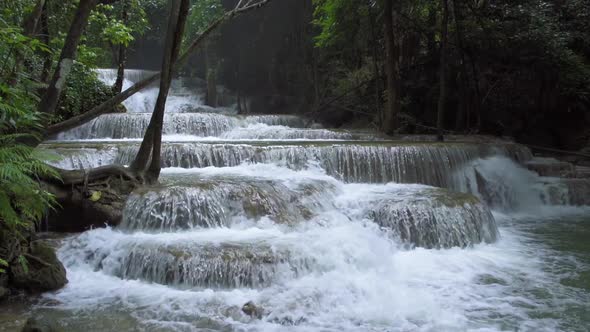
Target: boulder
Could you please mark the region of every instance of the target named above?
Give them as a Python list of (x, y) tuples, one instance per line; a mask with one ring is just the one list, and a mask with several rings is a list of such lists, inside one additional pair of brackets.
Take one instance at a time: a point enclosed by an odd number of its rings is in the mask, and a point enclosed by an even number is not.
[(263, 309), (255, 305), (252, 301), (248, 301), (242, 308), (242, 312), (247, 315), (253, 318), (261, 319), (263, 314)]
[(53, 248), (42, 241), (36, 241), (31, 243), (30, 251), (25, 257), (27, 261), (26, 264), (13, 263), (10, 271), (12, 284), (16, 287), (24, 289), (32, 293), (37, 293), (57, 290), (63, 287), (67, 282), (66, 271), (63, 265), (58, 259)]

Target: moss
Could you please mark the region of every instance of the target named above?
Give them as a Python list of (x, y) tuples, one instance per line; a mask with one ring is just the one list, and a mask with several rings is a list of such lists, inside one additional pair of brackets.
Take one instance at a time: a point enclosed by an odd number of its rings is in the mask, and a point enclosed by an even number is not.
[(31, 244), (30, 252), (26, 257), (26, 263), (20, 264), (13, 264), (11, 271), (11, 279), (14, 285), (18, 287), (34, 293), (55, 290), (62, 288), (67, 282), (65, 268), (58, 259), (53, 248), (41, 241), (36, 241)]
[(167, 253), (171, 255), (177, 260), (186, 259), (191, 257), (191, 255), (187, 252), (180, 249), (172, 248), (167, 248)]
[(449, 207), (454, 207), (466, 205), (474, 205), (481, 204), (480, 200), (472, 194), (457, 192), (436, 188), (435, 190), (434, 188), (427, 191), (428, 192), (428, 196), (433, 198), (437, 203)]

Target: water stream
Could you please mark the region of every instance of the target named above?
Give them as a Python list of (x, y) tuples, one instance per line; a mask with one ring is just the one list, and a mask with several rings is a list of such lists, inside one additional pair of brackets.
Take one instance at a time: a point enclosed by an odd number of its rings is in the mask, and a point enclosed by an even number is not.
[[(69, 331), (517, 331), (586, 331), (590, 325), (590, 210), (582, 205), (590, 203), (590, 188), (585, 181), (542, 177), (522, 166), (534, 157), (525, 146), (499, 141), (485, 143), (470, 141), (441, 144), (408, 140), (388, 141), (374, 133), (324, 129), (293, 116), (237, 116), (231, 112), (201, 107), (199, 93), (191, 91), (176, 81), (167, 108), (161, 184), (134, 193), (128, 201), (120, 227), (97, 229), (65, 239), (58, 253), (67, 268), (69, 283), (63, 290), (45, 295), (45, 301), (34, 309), (34, 314), (52, 319)], [(127, 164), (132, 160), (148, 121), (156, 89), (149, 89), (126, 103), (129, 113), (105, 115), (42, 145), (64, 157), (55, 164), (69, 169), (88, 168), (112, 163)], [(261, 319), (242, 314), (241, 307), (251, 300), (262, 310)], [(99, 71), (105, 81), (113, 80), (113, 71)], [(136, 71), (129, 77), (130, 81), (148, 73)]]

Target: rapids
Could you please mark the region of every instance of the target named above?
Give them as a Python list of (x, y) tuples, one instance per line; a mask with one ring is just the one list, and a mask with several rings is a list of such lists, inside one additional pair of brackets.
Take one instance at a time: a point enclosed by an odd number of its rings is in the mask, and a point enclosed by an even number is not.
[[(459, 140), (443, 144), (403, 139), (390, 141), (374, 133), (325, 129), (293, 115), (239, 116), (228, 110), (202, 107), (200, 90), (193, 91), (179, 80), (174, 84), (167, 110), (160, 185), (135, 191), (128, 200), (121, 226), (93, 230), (64, 239), (58, 255), (67, 267), (69, 284), (59, 292), (48, 294), (32, 313), (53, 320), (69, 331), (514, 331), (584, 331), (590, 323), (590, 259), (586, 236), (576, 238), (570, 226), (589, 236), (590, 188), (587, 180), (541, 176), (533, 167), (538, 162), (527, 148), (504, 140)], [(147, 125), (157, 89), (151, 88), (127, 101), (128, 114), (107, 114), (41, 145), (62, 157), (52, 163), (71, 170), (112, 164), (130, 164)], [(241, 313), (243, 305), (251, 300), (265, 312), (259, 320)], [(126, 85), (150, 74), (142, 71), (130, 71)], [(108, 83), (115, 79), (113, 70), (100, 70), (100, 77)]]

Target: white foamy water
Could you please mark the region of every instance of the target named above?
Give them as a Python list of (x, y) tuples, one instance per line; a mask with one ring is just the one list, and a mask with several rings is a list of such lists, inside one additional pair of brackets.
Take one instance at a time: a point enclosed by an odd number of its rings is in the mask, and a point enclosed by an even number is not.
[[(346, 215), (333, 211), (321, 215), (318, 222), (289, 229), (271, 223), (245, 229), (216, 229), (184, 233), (128, 235), (111, 229), (90, 231), (62, 248), (60, 256), (68, 266), (70, 285), (53, 297), (73, 309), (95, 310), (104, 306), (130, 308), (140, 325), (183, 331), (198, 331), (198, 324), (191, 324), (198, 316), (214, 320), (213, 326), (259, 331), (325, 331), (408, 331), (506, 330), (553, 331), (559, 329), (559, 319), (530, 319), (530, 311), (549, 311), (560, 303), (552, 303), (545, 296), (562, 298), (558, 301), (582, 301), (566, 298), (568, 290), (544, 270), (544, 257), (539, 255), (545, 248), (529, 243), (527, 238), (509, 226), (501, 228), (502, 238), (494, 244), (444, 250), (402, 249), (373, 224), (357, 220), (348, 220)], [(111, 276), (106, 265), (120, 259), (127, 247), (148, 243), (152, 245), (198, 243), (213, 246), (228, 242), (271, 245), (276, 251), (287, 248), (291, 255), (313, 261), (315, 267), (298, 278), (277, 278), (272, 286), (261, 289), (246, 288), (218, 290), (196, 288), (187, 290), (135, 280), (124, 280)], [(254, 321), (239, 313), (238, 308), (247, 301), (253, 301), (268, 311), (264, 319)], [(114, 250), (103, 264), (102, 270), (96, 271), (96, 267), (82, 262), (89, 253)], [(519, 220), (504, 216), (502, 222)], [(83, 243), (81, 249), (75, 249), (76, 243)], [(535, 292), (549, 292), (546, 296)]]
[[(533, 158), (529, 150), (514, 144), (419, 144), (404, 142), (368, 142), (369, 135), (321, 129), (306, 129), (304, 120), (293, 116), (262, 116), (242, 117), (212, 110), (196, 113), (169, 114), (163, 154), (161, 185), (130, 195), (121, 226), (92, 230), (66, 239), (58, 253), (67, 268), (69, 283), (63, 290), (45, 296), (57, 302), (36, 310), (70, 331), (323, 331), (585, 331), (590, 294), (569, 280), (590, 269), (580, 257), (549, 244), (540, 231), (588, 217), (590, 209), (565, 205), (583, 205), (587, 188), (581, 183), (541, 177), (519, 165)], [(139, 96), (127, 106), (140, 114), (108, 115), (59, 138), (69, 143), (53, 148), (66, 157), (60, 164), (70, 168), (84, 168), (116, 162), (126, 165), (132, 158), (150, 114), (148, 96)], [(169, 107), (181, 113), (198, 104), (198, 97), (175, 85)], [(250, 300), (260, 308), (260, 317), (248, 317), (240, 308)], [(138, 80), (150, 73), (130, 71), (130, 80)]]
[[(182, 86), (182, 81), (176, 80), (173, 82), (174, 92), (168, 98), (166, 105), (167, 112), (184, 112), (203, 105), (202, 91), (189, 91)], [(158, 95), (159, 90), (157, 81), (155, 84), (138, 92), (122, 103), (129, 112), (140, 113), (150, 113), (153, 111)], [(123, 90), (130, 88), (136, 83), (157, 73), (157, 72), (130, 69), (126, 69)], [(113, 69), (97, 69), (98, 79), (110, 86), (115, 83), (117, 76), (117, 71)]]

